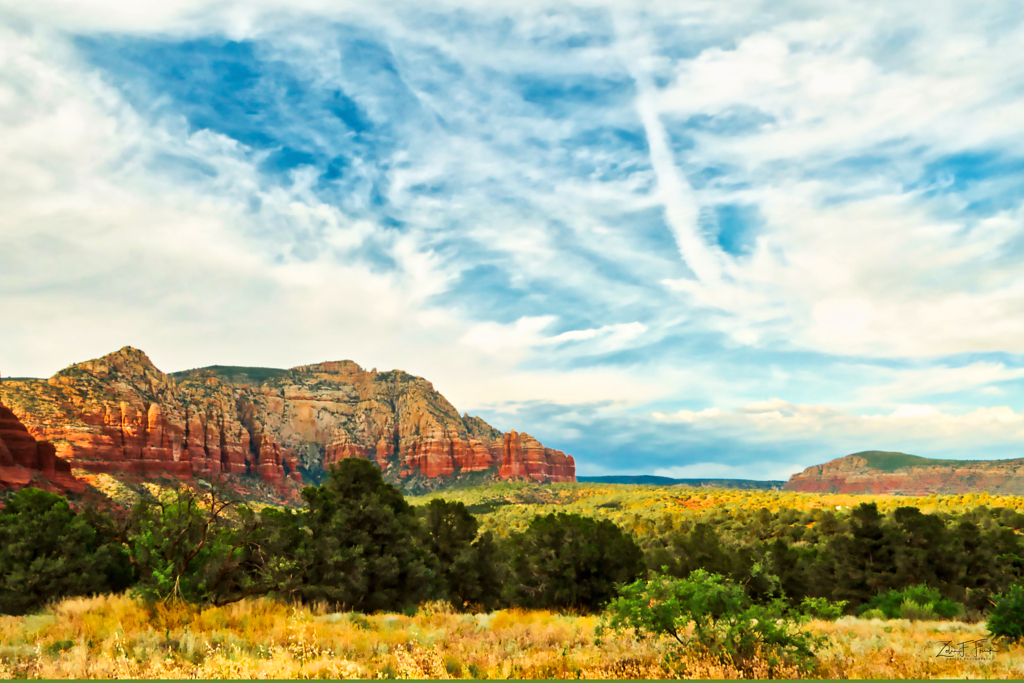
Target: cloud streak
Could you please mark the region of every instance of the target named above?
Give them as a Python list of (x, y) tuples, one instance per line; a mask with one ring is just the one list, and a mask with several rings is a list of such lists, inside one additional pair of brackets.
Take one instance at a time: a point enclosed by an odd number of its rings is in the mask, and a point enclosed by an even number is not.
[(1014, 3), (995, 2), (969, 12), (956, 3), (898, 2), (875, 8), (842, 2), (815, 9), (740, 1), (643, 8), (620, 2), (410, 4), (182, 0), (150, 6), (103, 0), (0, 3), (0, 304), (6, 326), (0, 357), (5, 374), (42, 375), (128, 343), (145, 348), (167, 371), (215, 363), (285, 366), (339, 357), (428, 376), (460, 409), (477, 410), (578, 454), (592, 471), (724, 472), (747, 464), (768, 476), (851, 450), (909, 448), (924, 454), (1015, 456), (1024, 401), (1024, 279), (1018, 266), (1024, 251), (1024, 137), (1018, 124), (1024, 111), (1024, 15)]

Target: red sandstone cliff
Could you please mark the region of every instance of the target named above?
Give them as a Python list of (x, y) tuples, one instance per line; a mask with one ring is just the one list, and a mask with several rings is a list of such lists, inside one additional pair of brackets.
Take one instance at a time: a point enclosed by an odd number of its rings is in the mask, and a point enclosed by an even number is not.
[(6, 381), (0, 384), (0, 400), (8, 404), (34, 436), (52, 442), (61, 461), (92, 472), (189, 477), (218, 473), (255, 475), (279, 487), (302, 481), (302, 472), (316, 477), (324, 467), (347, 457), (369, 458), (380, 465), (387, 479), (412, 490), (438, 488), (453, 482), (516, 479), (543, 481), (576, 481), (573, 457), (545, 447), (527, 434), (500, 432), (478, 418), (463, 416), (425, 380), (399, 371), (369, 373), (350, 361), (331, 362), (280, 370), (215, 367), (167, 375), (155, 368), (144, 352), (128, 347), (105, 357), (71, 366), (48, 380)]
[(0, 488), (22, 488), (27, 486), (81, 493), (85, 488), (85, 484), (72, 477), (70, 464), (56, 456), (55, 447), (51, 443), (37, 441), (11, 410), (0, 402)]
[(985, 461), (932, 460), (901, 453), (868, 451), (842, 457), (820, 465), (810, 467), (790, 478), (783, 489), (791, 491), (866, 494), (896, 494), (905, 495), (958, 494), (983, 491), (993, 494), (1024, 495), (1024, 459)]

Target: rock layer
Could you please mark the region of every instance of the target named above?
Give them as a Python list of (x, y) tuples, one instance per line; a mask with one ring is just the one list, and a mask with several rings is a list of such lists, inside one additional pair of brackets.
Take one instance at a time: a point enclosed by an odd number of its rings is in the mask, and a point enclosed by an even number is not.
[(936, 494), (959, 494), (977, 492), (1006, 495), (1024, 495), (1024, 459), (981, 461), (932, 460), (900, 453), (869, 451), (842, 457), (820, 465), (810, 467), (792, 476), (783, 488), (790, 491), (865, 494), (893, 494), (918, 496)]
[(20, 488), (31, 485), (65, 491), (81, 492), (84, 488), (84, 483), (78, 481), (72, 476), (70, 465), (57, 456), (53, 444), (35, 439), (24, 425), (8, 407), (0, 403), (0, 488)]
[(167, 375), (156, 369), (144, 352), (127, 347), (105, 357), (71, 366), (48, 380), (5, 381), (0, 386), (0, 399), (10, 406), (34, 437), (51, 441), (61, 462), (93, 472), (188, 477), (216, 474), (255, 475), (274, 485), (286, 487), (302, 481), (303, 474), (317, 478), (326, 466), (352, 456), (376, 461), (389, 481), (422, 489), (440, 488), (457, 480), (519, 479), (541, 481), (576, 481), (573, 457), (544, 446), (531, 436), (513, 431), (505, 435), (479, 418), (462, 415), (424, 379), (400, 372), (365, 371), (350, 360), (281, 369), (214, 367)]

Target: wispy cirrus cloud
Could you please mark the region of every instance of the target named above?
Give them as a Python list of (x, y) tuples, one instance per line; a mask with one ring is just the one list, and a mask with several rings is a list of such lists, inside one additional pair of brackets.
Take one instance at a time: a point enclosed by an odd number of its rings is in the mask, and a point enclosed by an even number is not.
[(482, 410), (495, 421), (526, 420), (539, 438), (583, 455), (597, 471), (743, 466), (770, 474), (848, 449), (907, 447), (946, 455), (951, 447), (925, 437), (944, 433), (966, 454), (976, 442), (986, 454), (1014, 455), (1021, 435), (1012, 428), (1024, 397), (1024, 278), (1018, 266), (1024, 243), (1024, 136), (1018, 125), (1024, 110), (1023, 12), (1012, 2), (967, 9), (956, 3), (836, 3), (814, 9), (741, 0), (643, 8), (619, 2), (382, 4), (176, 1), (156, 6), (41, 0), (31, 5), (0, 3), (0, 200), (0, 304), (9, 322), (0, 360), (17, 374), (48, 375), (63, 365), (131, 343), (144, 348), (167, 370), (219, 362), (284, 366), (342, 356), (369, 366), (399, 367), (428, 377), (461, 408)]

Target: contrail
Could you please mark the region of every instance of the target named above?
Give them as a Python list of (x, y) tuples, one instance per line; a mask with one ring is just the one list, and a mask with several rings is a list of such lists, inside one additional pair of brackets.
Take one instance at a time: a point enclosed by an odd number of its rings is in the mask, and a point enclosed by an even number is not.
[(644, 128), (650, 152), (651, 163), (657, 180), (657, 195), (664, 207), (666, 219), (682, 258), (692, 270), (701, 284), (708, 288), (714, 288), (721, 283), (722, 267), (717, 253), (705, 241), (698, 228), (699, 208), (692, 188), (675, 165), (664, 126), (661, 121), (654, 97), (656, 90), (650, 77), (641, 64), (643, 49), (636, 20), (614, 11), (613, 17), (617, 35), (616, 41), (621, 59), (628, 69), (637, 89), (636, 107)]

